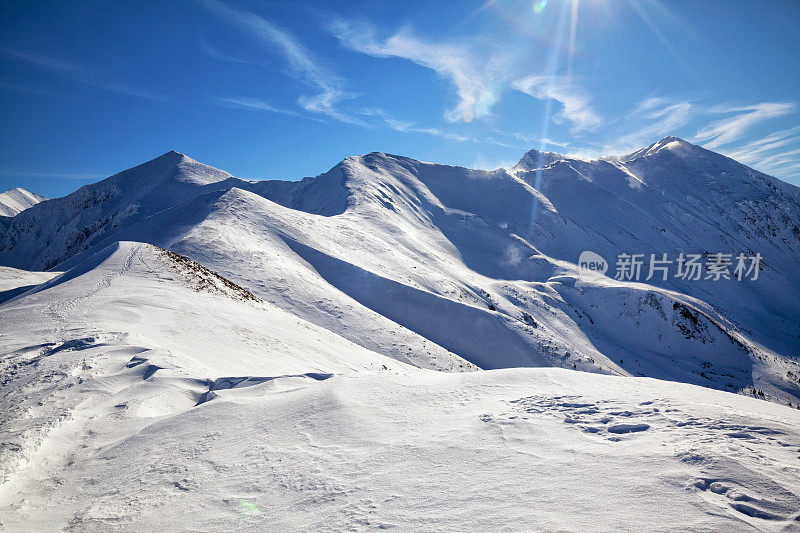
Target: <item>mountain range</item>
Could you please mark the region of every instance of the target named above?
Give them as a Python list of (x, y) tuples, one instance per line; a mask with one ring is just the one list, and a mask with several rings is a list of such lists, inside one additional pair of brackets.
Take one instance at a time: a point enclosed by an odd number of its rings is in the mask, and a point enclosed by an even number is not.
[[(591, 517), (605, 516), (612, 528), (635, 528), (645, 510), (676, 528), (796, 527), (800, 497), (796, 464), (800, 439), (800, 308), (800, 189), (682, 139), (668, 137), (632, 154), (589, 160), (531, 149), (513, 168), (479, 170), (424, 162), (380, 152), (347, 158), (322, 175), (297, 181), (247, 181), (173, 151), (57, 199), (41, 201), (13, 215), (0, 229), (0, 356), (2, 432), (0, 507), (12, 527), (87, 529), (224, 528), (227, 519), (257, 528), (272, 520), (272, 527), (308, 530), (408, 526), (460, 529), (466, 521), (526, 529), (576, 529), (562, 501), (569, 497)], [(543, 523), (513, 507), (502, 512), (491, 500), (508, 501), (514, 486), (529, 499), (548, 486), (560, 496), (542, 500)], [(165, 521), (162, 499), (198, 511), (187, 523)], [(579, 259), (587, 251), (607, 264), (605, 275), (589, 274)], [(643, 259), (641, 275), (619, 275), (619, 265), (634, 256)], [(697, 278), (677, 275), (690, 255), (702, 263)], [(57, 493), (60, 501), (46, 517), (25, 502), (48, 502)], [(637, 503), (608, 514), (604, 498)], [(746, 276), (736, 276), (737, 256), (748, 259)], [(580, 476), (555, 466), (580, 463)], [(655, 258), (667, 269), (649, 276)], [(114, 490), (107, 479), (129, 480)]]
[[(152, 243), (191, 258), (275, 305), (368, 348), (423, 367), (446, 369), (470, 363), (484, 369), (524, 366), (557, 366), (612, 374), (650, 376), (734, 391), (758, 390), (782, 403), (800, 398), (800, 383), (793, 378), (800, 346), (800, 300), (788, 296), (800, 292), (800, 190), (715, 153), (670, 136), (631, 155), (588, 161), (532, 150), (513, 168), (484, 171), (427, 163), (380, 153), (347, 158), (323, 175), (298, 181), (244, 181), (173, 151), (63, 197), (38, 204), (14, 217), (0, 242), (0, 264), (28, 270), (69, 270), (118, 240)], [(592, 250), (612, 263), (621, 253), (676, 257), (680, 254), (760, 254), (758, 279), (689, 279), (658, 275), (649, 280), (616, 280), (612, 273), (584, 284), (575, 263), (583, 250)]]

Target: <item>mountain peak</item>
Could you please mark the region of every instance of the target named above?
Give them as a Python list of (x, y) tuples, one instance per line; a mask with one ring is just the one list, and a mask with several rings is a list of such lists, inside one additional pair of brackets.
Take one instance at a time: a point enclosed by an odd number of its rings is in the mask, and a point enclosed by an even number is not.
[(166, 180), (201, 185), (223, 181), (232, 177), (229, 173), (201, 163), (175, 150), (171, 150), (151, 160), (124, 171), (112, 177), (119, 181), (130, 183), (158, 183)]
[(672, 142), (677, 142), (681, 144), (687, 145), (692, 144), (678, 137), (672, 136), (666, 136), (657, 142), (656, 144), (664, 144)]
[(0, 193), (0, 195), (10, 195), (21, 194), (28, 195), (44, 199), (45, 198), (20, 187), (15, 187), (4, 192)]
[(623, 156), (619, 158), (613, 158), (624, 161), (628, 161), (642, 157), (653, 155), (662, 151), (662, 150), (687, 149), (700, 149), (699, 147), (678, 137), (672, 136), (667, 136), (652, 144), (634, 152)]
[(535, 150), (537, 149), (531, 149), (523, 155), (523, 156), (514, 168), (517, 169), (530, 170), (548, 165), (562, 159), (567, 159), (566, 155), (554, 152)]
[(183, 159), (192, 160), (192, 159), (182, 153), (178, 152), (174, 150), (171, 150), (163, 154), (150, 161), (151, 162), (157, 162), (169, 164), (176, 164), (180, 163)]
[(30, 207), (46, 199), (45, 197), (32, 193), (20, 187), (16, 187), (0, 194), (0, 216), (12, 217)]

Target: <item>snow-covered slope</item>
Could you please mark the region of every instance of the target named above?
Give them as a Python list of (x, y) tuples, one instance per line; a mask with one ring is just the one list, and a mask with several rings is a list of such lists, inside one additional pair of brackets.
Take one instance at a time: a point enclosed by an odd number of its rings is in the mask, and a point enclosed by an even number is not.
[[(539, 189), (549, 201), (538, 208), (536, 227), (526, 233), (537, 249), (551, 257), (575, 262), (582, 250), (591, 249), (613, 263), (619, 253), (668, 254), (674, 261), (679, 253), (760, 253), (764, 258), (759, 279), (748, 284), (734, 280), (708, 281), (684, 281), (673, 276), (663, 283), (656, 277), (651, 283), (697, 297), (713, 305), (760, 342), (781, 353), (800, 356), (800, 300), (785, 295), (800, 293), (800, 189), (755, 171), (728, 158), (673, 137), (668, 137), (636, 153), (620, 158), (587, 162), (564, 158), (541, 168)], [(536, 181), (537, 169), (515, 173), (528, 184)], [(519, 231), (526, 232), (524, 220)]]
[(0, 217), (13, 217), (19, 213), (47, 199), (43, 196), (37, 195), (21, 188), (15, 188), (10, 190), (0, 193)]
[(0, 303), (4, 302), (37, 286), (61, 274), (60, 272), (34, 272), (17, 269), (9, 267), (0, 267)]
[[(237, 188), (200, 195), (121, 230), (96, 246), (103, 247), (117, 239), (151, 242), (193, 258), (280, 307), (373, 350), (426, 368), (458, 369), (462, 357), (484, 369), (517, 366), (555, 366), (622, 375), (650, 376), (753, 394), (796, 405), (800, 396), (797, 325), (798, 301), (784, 296), (800, 290), (797, 263), (798, 241), (791, 229), (798, 219), (797, 190), (730, 160), (680, 141), (666, 139), (642, 153), (615, 160), (577, 161), (552, 154), (535, 190), (536, 170), (526, 170), (524, 160), (515, 170), (475, 171), (378, 153), (348, 158), (324, 175), (299, 182), (295, 188), (247, 184), (251, 192)], [(581, 284), (575, 264), (582, 249), (593, 249), (610, 259), (622, 252), (653, 253), (759, 251), (767, 266), (756, 281), (629, 282), (607, 279)], [(58, 268), (69, 268), (85, 256), (81, 254)], [(687, 215), (696, 220), (696, 231), (686, 224)], [(632, 172), (639, 176), (631, 187)]]
[[(0, 452), (0, 478), (7, 477), (54, 424), (85, 398), (82, 394), (66, 397), (57, 392), (65, 377), (76, 376), (91, 368), (113, 373), (93, 385), (116, 395), (129, 386), (132, 390), (149, 389), (151, 396), (139, 396), (138, 413), (153, 412), (157, 417), (198, 403), (201, 399), (213, 397), (215, 388), (223, 388), (216, 380), (232, 376), (252, 376), (256, 383), (263, 376), (312, 375), (358, 369), (405, 368), (404, 364), (365, 349), (264, 302), (238, 286), (185, 258), (147, 244), (120, 242), (102, 250), (77, 267), (1, 304), (0, 359), (3, 392), (0, 402), (4, 446)], [(166, 387), (157, 384), (151, 391), (148, 386), (166, 375)], [(15, 273), (4, 270), (0, 274), (5, 281)], [(146, 381), (158, 372), (157, 379)]]
[(330, 531), (383, 529), (452, 531), (561, 530), (794, 531), (800, 518), (800, 411), (776, 404), (699, 387), (644, 378), (623, 378), (557, 369), (520, 369), (454, 374), (417, 369), (366, 350), (278, 310), (196, 264), (150, 246), (122, 242), (28, 294), (3, 305), (1, 423), (4, 445), (1, 452), (0, 515), (8, 531), (186, 531), (211, 530)]
[(248, 187), (250, 183), (233, 177), (228, 173), (200, 163), (173, 151), (148, 162), (110, 177), (97, 183), (85, 186), (65, 197), (38, 204), (14, 217), (4, 235), (0, 233), (0, 264), (30, 270), (47, 270), (120, 229), (204, 192), (228, 189), (233, 186)]

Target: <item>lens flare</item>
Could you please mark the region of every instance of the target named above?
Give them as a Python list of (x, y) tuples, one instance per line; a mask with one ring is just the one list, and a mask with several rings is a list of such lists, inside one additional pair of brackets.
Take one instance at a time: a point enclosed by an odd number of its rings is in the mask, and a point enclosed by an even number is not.
[(543, 12), (543, 11), (547, 5), (547, 0), (539, 0), (534, 2), (533, 8), (534, 12), (538, 14)]
[(245, 500), (240, 500), (239, 504), (239, 508), (240, 512), (239, 519), (240, 524), (246, 522), (249, 518), (253, 517), (262, 513), (261, 509), (253, 503), (249, 501)]

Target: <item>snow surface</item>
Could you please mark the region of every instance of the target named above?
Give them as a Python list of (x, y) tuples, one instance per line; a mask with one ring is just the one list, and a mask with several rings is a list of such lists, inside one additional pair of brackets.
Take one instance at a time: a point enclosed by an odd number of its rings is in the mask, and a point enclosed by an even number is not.
[(0, 293), (4, 293), (8, 291), (15, 290), (25, 287), (32, 287), (37, 286), (47, 281), (60, 274), (60, 272), (34, 272), (17, 269), (9, 267), (0, 267)]
[[(557, 154), (529, 153), (513, 170), (477, 171), (377, 153), (347, 158), (325, 174), (297, 182), (247, 182), (173, 152), (63, 197), (30, 207), (0, 230), (0, 284), (0, 524), (9, 531), (361, 530), (396, 527), (400, 530), (800, 530), (800, 410), (800, 368), (797, 357), (800, 280), (800, 195), (798, 189), (674, 137), (627, 156), (585, 162)], [(761, 252), (767, 266), (757, 282), (623, 282), (607, 278), (580, 280), (575, 262), (585, 248), (611, 259), (619, 252)]]
[(333, 531), (396, 527), (403, 530), (572, 530), (599, 529), (764, 530), (797, 529), (800, 505), (800, 411), (700, 387), (642, 378), (624, 378), (554, 369), (527, 369), (451, 374), (418, 369), (372, 352), (266, 304), (195, 264), (145, 244), (121, 242), (27, 295), (3, 304), (3, 389), (0, 515), (8, 531), (304, 530)]
[(24, 293), (61, 274), (60, 272), (34, 272), (11, 268), (12, 267), (0, 267), (0, 303), (4, 302), (12, 298)]
[(34, 205), (48, 199), (35, 194), (21, 188), (15, 188), (10, 190), (0, 193), (0, 217), (12, 217)]

